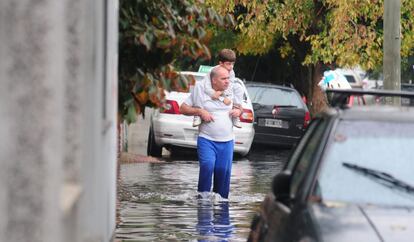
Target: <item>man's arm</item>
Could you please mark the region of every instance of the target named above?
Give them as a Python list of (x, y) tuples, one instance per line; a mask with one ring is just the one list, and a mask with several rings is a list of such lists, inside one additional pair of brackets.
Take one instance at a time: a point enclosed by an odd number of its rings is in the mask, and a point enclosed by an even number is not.
[(197, 107), (193, 107), (185, 103), (182, 103), (180, 107), (180, 113), (184, 114), (185, 115), (199, 116), (201, 117), (203, 121), (207, 122), (214, 121), (214, 120), (211, 114), (205, 110)]
[(201, 109), (197, 107), (193, 107), (185, 103), (182, 103), (180, 107), (180, 113), (185, 115), (194, 116), (201, 116)]

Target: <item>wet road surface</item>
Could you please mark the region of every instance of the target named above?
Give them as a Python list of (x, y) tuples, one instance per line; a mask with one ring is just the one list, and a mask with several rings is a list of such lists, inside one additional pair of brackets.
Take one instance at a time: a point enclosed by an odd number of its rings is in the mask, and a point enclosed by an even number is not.
[(282, 167), (290, 153), (290, 150), (260, 149), (256, 148), (245, 158), (235, 158), (232, 169), (231, 185), (229, 199), (225, 200), (214, 194), (203, 194), (203, 198), (197, 198), (198, 162), (195, 155), (167, 158), (167, 162), (161, 163), (147, 163), (125, 164), (121, 166), (121, 177), (124, 188), (133, 195), (126, 201), (121, 201), (120, 222), (116, 232), (116, 238), (122, 241), (247, 241), (251, 219), (256, 212), (266, 193), (270, 192), (270, 184), (273, 177)]

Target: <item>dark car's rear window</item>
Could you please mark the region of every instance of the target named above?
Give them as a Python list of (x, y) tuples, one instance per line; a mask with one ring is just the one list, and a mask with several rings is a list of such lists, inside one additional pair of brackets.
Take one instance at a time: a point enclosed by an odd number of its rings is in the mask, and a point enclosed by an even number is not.
[(262, 105), (267, 105), (294, 106), (300, 108), (304, 107), (301, 100), (297, 93), (291, 90), (275, 88), (270, 87), (254, 86), (246, 86), (247, 90), (252, 101), (252, 103), (258, 103)]

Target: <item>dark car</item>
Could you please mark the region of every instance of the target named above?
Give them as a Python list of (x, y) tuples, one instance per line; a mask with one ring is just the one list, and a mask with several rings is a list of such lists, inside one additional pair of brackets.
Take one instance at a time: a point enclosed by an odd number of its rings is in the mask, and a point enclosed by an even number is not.
[(303, 133), (310, 121), (310, 114), (306, 105), (297, 91), (293, 88), (272, 84), (252, 82), (245, 84), (253, 105), (255, 120), (254, 124), (255, 132), (253, 143), (267, 144), (279, 146), (284, 146), (288, 147), (292, 146), (299, 141)]
[[(410, 83), (401, 83), (401, 90), (404, 91), (410, 92), (414, 92), (414, 84)], [(412, 98), (402, 98), (401, 101), (402, 105), (409, 106), (414, 106), (414, 99)]]
[[(366, 242), (381, 241), (414, 241), (414, 164), (413, 160), (414, 134), (414, 109), (402, 106), (357, 106), (350, 109), (332, 108), (321, 114), (316, 115), (282, 171), (274, 177), (272, 184), (272, 192), (267, 195), (261, 207), (260, 214), (253, 219), (249, 241), (336, 241), (362, 241)], [(405, 97), (410, 97), (406, 92)]]

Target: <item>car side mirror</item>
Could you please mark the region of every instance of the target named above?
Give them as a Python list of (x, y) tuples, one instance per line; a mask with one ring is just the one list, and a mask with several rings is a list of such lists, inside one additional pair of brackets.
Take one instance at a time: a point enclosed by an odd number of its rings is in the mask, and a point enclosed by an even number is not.
[(272, 189), (273, 193), (275, 196), (276, 200), (277, 200), (283, 203), (288, 204), (290, 200), (290, 193), (291, 175), (290, 171), (282, 171), (281, 173), (277, 174), (274, 178), (272, 182)]

